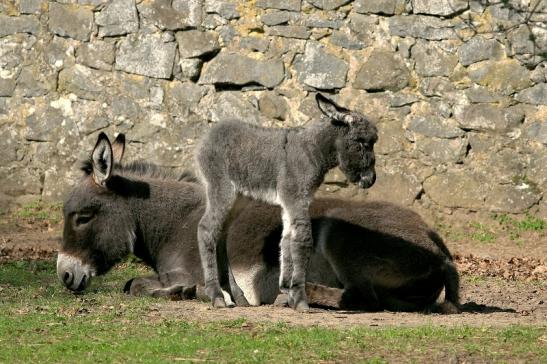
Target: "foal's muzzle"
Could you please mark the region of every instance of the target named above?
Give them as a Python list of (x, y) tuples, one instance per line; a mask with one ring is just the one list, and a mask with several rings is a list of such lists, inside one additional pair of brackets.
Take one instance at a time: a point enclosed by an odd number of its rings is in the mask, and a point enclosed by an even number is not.
[(376, 175), (375, 172), (368, 172), (368, 173), (361, 175), (361, 177), (358, 183), (358, 186), (361, 188), (369, 188), (374, 184), (376, 179)]
[(90, 285), (91, 277), (96, 274), (89, 264), (84, 264), (79, 258), (63, 253), (59, 253), (57, 260), (57, 275), (59, 279), (65, 286), (67, 288), (75, 292), (82, 292)]

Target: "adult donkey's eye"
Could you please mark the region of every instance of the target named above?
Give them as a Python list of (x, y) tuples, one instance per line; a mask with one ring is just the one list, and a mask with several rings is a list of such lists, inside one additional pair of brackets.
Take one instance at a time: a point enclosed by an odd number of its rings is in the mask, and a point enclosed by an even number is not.
[(89, 213), (84, 213), (80, 214), (76, 214), (74, 219), (75, 223), (76, 226), (80, 226), (85, 224), (89, 222), (93, 219), (94, 215), (95, 214)]

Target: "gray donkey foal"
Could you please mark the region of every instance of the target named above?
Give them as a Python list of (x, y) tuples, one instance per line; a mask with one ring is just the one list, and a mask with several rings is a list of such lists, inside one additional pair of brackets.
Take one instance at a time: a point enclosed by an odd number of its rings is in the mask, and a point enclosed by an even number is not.
[[(206, 210), (198, 226), (198, 239), (207, 294), (215, 307), (226, 307), (219, 280), (217, 257), (228, 260), (224, 248), (218, 246), (228, 216), (239, 194), (280, 206), (282, 210), (283, 229), (281, 243), (280, 274), (279, 283), (281, 292), (288, 295), (288, 305), (299, 311), (309, 310), (305, 291), (306, 271), (312, 248), (312, 240), (309, 207), (315, 192), (330, 169), (339, 166), (350, 182), (357, 183), (363, 188), (371, 187), (375, 181), (375, 158), (373, 147), (377, 139), (377, 128), (360, 114), (340, 107), (322, 95), (317, 93), (316, 100), (320, 109), (327, 119), (304, 128), (269, 129), (241, 122), (231, 121), (221, 123), (212, 128), (197, 147), (195, 159), (198, 173), (206, 189)], [(230, 280), (230, 290), (234, 295), (241, 292), (236, 283)], [(245, 298), (241, 296), (234, 299), (245, 305)]]

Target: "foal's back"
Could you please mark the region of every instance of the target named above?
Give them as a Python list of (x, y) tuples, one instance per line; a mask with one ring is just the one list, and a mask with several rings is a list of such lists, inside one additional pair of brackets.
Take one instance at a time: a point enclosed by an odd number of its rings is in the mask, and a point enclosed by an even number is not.
[(238, 121), (226, 121), (215, 125), (201, 142), (196, 151), (196, 158), (200, 173), (204, 180), (220, 180), (224, 183), (231, 183), (239, 192), (261, 200), (271, 200), (260, 196), (254, 196), (253, 191), (268, 189), (275, 191), (277, 181), (284, 158), (283, 153), (287, 129), (275, 128), (267, 128)]

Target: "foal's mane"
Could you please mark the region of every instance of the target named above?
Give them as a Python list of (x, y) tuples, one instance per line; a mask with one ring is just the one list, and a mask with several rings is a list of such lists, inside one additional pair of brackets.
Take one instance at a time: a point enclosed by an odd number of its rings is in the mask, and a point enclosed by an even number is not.
[[(119, 175), (146, 178), (194, 183), (198, 183), (198, 179), (190, 172), (186, 171), (180, 172), (149, 162), (140, 160), (138, 161), (133, 161), (126, 164), (115, 163), (113, 167), (114, 173)], [(91, 159), (83, 161), (80, 169), (88, 175), (91, 175), (93, 171), (93, 163)]]

